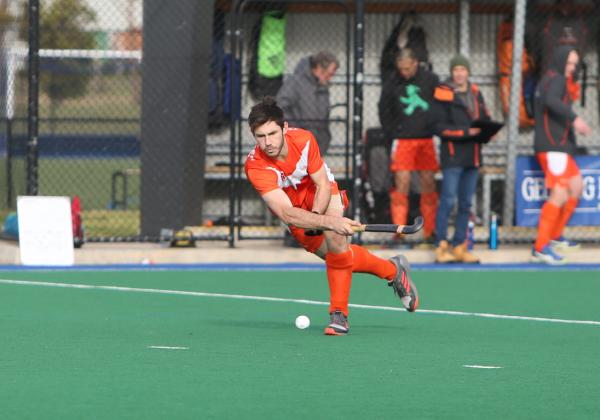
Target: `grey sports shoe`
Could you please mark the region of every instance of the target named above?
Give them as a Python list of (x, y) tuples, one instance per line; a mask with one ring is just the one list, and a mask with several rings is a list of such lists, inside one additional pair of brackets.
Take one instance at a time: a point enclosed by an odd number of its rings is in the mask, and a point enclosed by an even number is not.
[(324, 331), (325, 335), (345, 335), (349, 332), (349, 328), (347, 318), (341, 311), (334, 311), (331, 315), (330, 324), (326, 327)]
[(411, 279), (410, 272), (410, 266), (406, 257), (402, 255), (398, 255), (391, 258), (390, 260), (397, 268), (397, 273), (394, 279), (388, 282), (388, 286), (393, 287), (395, 293), (400, 299), (405, 309), (410, 312), (414, 312), (418, 308), (419, 302), (418, 292), (414, 284)]

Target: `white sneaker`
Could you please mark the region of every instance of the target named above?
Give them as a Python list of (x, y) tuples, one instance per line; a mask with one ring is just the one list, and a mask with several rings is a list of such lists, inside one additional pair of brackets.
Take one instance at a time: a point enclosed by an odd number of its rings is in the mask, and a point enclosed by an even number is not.
[(563, 257), (555, 253), (553, 249), (550, 245), (546, 245), (541, 251), (537, 251), (534, 247), (532, 250), (532, 261), (544, 263), (551, 265), (562, 265), (567, 263), (567, 260)]
[(574, 241), (568, 240), (562, 236), (555, 240), (551, 240), (550, 244), (555, 251), (562, 252), (566, 252), (579, 250), (582, 246), (580, 244)]

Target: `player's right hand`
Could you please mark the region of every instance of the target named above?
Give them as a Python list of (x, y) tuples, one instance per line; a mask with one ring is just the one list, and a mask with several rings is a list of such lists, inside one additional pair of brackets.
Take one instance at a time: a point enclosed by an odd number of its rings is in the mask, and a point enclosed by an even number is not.
[(581, 118), (577, 116), (573, 122), (573, 127), (576, 132), (584, 136), (591, 134), (591, 129), (587, 123)]

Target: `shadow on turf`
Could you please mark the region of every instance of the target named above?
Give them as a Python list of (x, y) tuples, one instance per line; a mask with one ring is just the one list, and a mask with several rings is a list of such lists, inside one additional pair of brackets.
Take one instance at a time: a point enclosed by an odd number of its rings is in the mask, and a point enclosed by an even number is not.
[(261, 320), (262, 321), (251, 320), (246, 321), (236, 320), (217, 320), (209, 321), (208, 323), (224, 327), (246, 328), (263, 329), (281, 329), (295, 327), (293, 318), (289, 322)]
[[(270, 321), (266, 320), (262, 321), (223, 320), (218, 320), (208, 321), (208, 323), (222, 327), (246, 328), (261, 329), (287, 329), (292, 328), (296, 329), (293, 318), (288, 321)], [(397, 325), (365, 324), (356, 322), (354, 326), (351, 323), (351, 335), (353, 330), (368, 331), (370, 332), (379, 330), (387, 333), (391, 331), (397, 332), (401, 332), (408, 329), (407, 325), (399, 320)], [(325, 316), (322, 321), (319, 319), (315, 324), (314, 317), (309, 330), (319, 329), (320, 330), (327, 325), (327, 320)]]

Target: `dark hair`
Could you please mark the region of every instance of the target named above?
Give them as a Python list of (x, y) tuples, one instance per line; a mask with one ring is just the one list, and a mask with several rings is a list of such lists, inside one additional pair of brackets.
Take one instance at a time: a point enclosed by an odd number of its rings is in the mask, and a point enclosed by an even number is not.
[(333, 62), (336, 68), (339, 68), (339, 63), (335, 55), (327, 51), (321, 51), (309, 57), (310, 67), (313, 69), (318, 66), (326, 70)]
[(405, 47), (398, 50), (395, 57), (396, 61), (404, 60), (405, 59), (409, 59), (413, 60), (418, 61), (417, 57), (414, 51), (410, 48)]
[(248, 119), (248, 123), (253, 134), (255, 129), (264, 124), (270, 121), (274, 122), (283, 129), (285, 120), (283, 111), (277, 104), (276, 99), (270, 96), (265, 96), (262, 101), (252, 107)]

